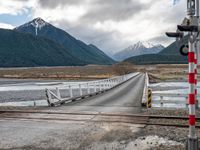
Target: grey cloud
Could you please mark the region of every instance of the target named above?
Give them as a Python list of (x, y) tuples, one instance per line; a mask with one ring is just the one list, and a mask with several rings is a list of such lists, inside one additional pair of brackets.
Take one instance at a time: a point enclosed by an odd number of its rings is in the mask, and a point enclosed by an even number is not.
[(113, 31), (107, 32), (100, 30), (95, 29), (90, 26), (88, 26), (88, 24), (79, 23), (81, 24), (72, 25), (66, 21), (60, 21), (58, 25), (61, 27), (65, 27), (66, 28), (62, 28), (76, 38), (85, 42), (88, 44), (93, 44), (97, 46), (101, 49), (107, 52), (117, 51), (127, 46), (130, 43), (125, 43), (118, 37), (122, 37), (122, 35), (117, 31)]
[(23, 2), (27, 2), (29, 0), (17, 0), (15, 1)]
[[(89, 44), (93, 44), (97, 46), (101, 49), (105, 51), (110, 52), (118, 51), (128, 46), (131, 42), (126, 40), (122, 40), (125, 35), (123, 35), (119, 31), (113, 30), (115, 31), (103, 31), (100, 29), (96, 29), (92, 26), (97, 22), (102, 22), (107, 20), (120, 21), (128, 20), (129, 19), (136, 15), (140, 15), (141, 12), (149, 9), (153, 5), (158, 1), (153, 0), (148, 3), (142, 3), (138, 0), (38, 0), (42, 10), (43, 7), (47, 8), (52, 9), (58, 6), (75, 5), (80, 5), (84, 4), (88, 5), (86, 14), (79, 19), (78, 22), (72, 23), (66, 20), (62, 20), (56, 21), (58, 25), (73, 36)], [(167, 43), (170, 41), (166, 36), (166, 39), (163, 32), (163, 36), (157, 37), (149, 40), (158, 43)], [(147, 14), (143, 19), (147, 19), (151, 18), (151, 20), (157, 19), (156, 16), (151, 16)], [(171, 21), (168, 20), (175, 20), (175, 16), (172, 18), (167, 18), (163, 17), (163, 21), (167, 23)]]
[(138, 14), (143, 10), (148, 8), (149, 6), (150, 5), (145, 5), (140, 2), (137, 0), (98, 0), (94, 0), (92, 4), (92, 6), (90, 10), (88, 10), (88, 13), (82, 17), (82, 20), (91, 21), (99, 21), (110, 20), (114, 20), (118, 21), (121, 20), (125, 20), (133, 16), (134, 15)]
[(39, 0), (39, 5), (40, 3), (41, 7), (48, 8), (56, 8), (57, 6), (68, 5), (72, 5), (84, 3), (85, 0)]
[(168, 43), (172, 43), (174, 40), (175, 39), (168, 38), (163, 31), (163, 35), (158, 36), (151, 39), (148, 41), (155, 43), (161, 43), (169, 45), (168, 44)]

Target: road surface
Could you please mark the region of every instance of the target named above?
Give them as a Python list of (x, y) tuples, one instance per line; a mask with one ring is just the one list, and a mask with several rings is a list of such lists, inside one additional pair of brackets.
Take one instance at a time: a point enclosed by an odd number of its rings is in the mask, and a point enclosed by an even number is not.
[[(0, 118), (0, 149), (5, 150), (15, 149), (22, 150), (53, 150), (51, 149), (60, 150), (83, 150), (118, 149), (126, 149), (124, 150), (136, 149), (135, 144), (131, 144), (136, 138), (140, 130), (145, 125), (134, 125), (134, 120), (130, 123), (118, 123), (116, 122), (110, 123), (103, 121), (98, 122), (82, 121), (75, 121), (41, 120), (31, 120), (12, 118), (8, 119)], [(107, 113), (136, 113), (140, 111), (141, 107), (141, 103), (145, 81), (145, 74), (140, 74), (125, 83), (109, 91), (90, 98), (77, 101), (66, 104), (64, 106), (48, 108), (44, 108), (44, 111), (74, 112)], [(63, 117), (68, 117), (74, 120), (78, 117), (78, 119), (83, 119), (83, 116), (63, 115)], [(84, 119), (88, 120), (94, 119), (99, 120), (98, 116), (92, 114)], [(38, 114), (25, 114), (25, 117), (37, 117)], [(50, 113), (39, 117), (46, 117), (55, 118), (55, 114), (53, 117)], [(62, 115), (57, 115), (58, 118), (62, 118)], [(16, 114), (10, 114), (15, 116), (19, 116)], [(113, 119), (109, 116), (108, 120)], [(23, 113), (19, 115), (23, 117)], [(122, 121), (122, 120), (119, 116), (119, 120)]]
[(103, 113), (136, 113), (140, 111), (141, 107), (141, 103), (143, 95), (145, 80), (145, 74), (140, 73), (142, 74), (137, 75), (127, 82), (105, 93), (86, 99), (79, 100), (74, 102), (71, 102), (61, 107), (57, 107), (56, 109), (65, 111), (70, 112), (90, 112), (94, 113), (98, 112)]

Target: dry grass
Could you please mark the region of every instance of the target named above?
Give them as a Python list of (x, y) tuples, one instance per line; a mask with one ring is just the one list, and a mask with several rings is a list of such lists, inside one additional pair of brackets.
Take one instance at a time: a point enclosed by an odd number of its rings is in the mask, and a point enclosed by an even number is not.
[(186, 65), (153, 65), (134, 65), (125, 63), (125, 64), (120, 63), (120, 64), (115, 65), (111, 66), (102, 66), (94, 65), (71, 67), (54, 67), (32, 68), (14, 68), (0, 69), (0, 78), (10, 78), (31, 79), (73, 79), (77, 80), (82, 79), (80, 80), (87, 79), (102, 79), (111, 77), (116, 75), (120, 75), (132, 72), (146, 72), (149, 74), (150, 80), (151, 82), (170, 81), (186, 81), (187, 79), (188, 66)]

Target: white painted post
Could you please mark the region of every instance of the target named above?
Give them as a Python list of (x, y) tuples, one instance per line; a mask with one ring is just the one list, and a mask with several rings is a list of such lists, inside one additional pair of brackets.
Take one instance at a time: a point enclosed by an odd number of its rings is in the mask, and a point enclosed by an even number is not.
[(60, 100), (61, 98), (60, 92), (58, 87), (56, 87), (56, 90), (57, 96)]
[(89, 83), (87, 83), (87, 94), (90, 94)]
[(96, 94), (97, 91), (96, 82), (94, 82), (94, 91)]
[(100, 91), (102, 91), (101, 82), (99, 82), (99, 87)]
[(105, 89), (109, 88), (108, 87), (108, 80), (106, 80), (105, 83)]
[(81, 84), (79, 84), (79, 88), (80, 96), (84, 95), (82, 93)]
[(111, 80), (109, 78), (109, 90), (111, 87)]
[(106, 90), (106, 81), (104, 81), (103, 84), (103, 90)]
[(73, 94), (71, 85), (69, 85), (69, 88), (70, 98), (74, 97), (73, 96)]

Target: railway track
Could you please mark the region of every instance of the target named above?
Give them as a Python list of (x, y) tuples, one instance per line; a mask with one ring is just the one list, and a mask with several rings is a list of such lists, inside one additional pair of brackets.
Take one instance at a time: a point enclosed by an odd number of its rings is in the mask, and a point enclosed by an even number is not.
[[(63, 112), (43, 111), (34, 110), (30, 111), (12, 110), (6, 111), (8, 110), (1, 110), (0, 113), (0, 120), (19, 120), (50, 121), (69, 121), (98, 122), (119, 123), (124, 123), (139, 124), (148, 125), (167, 126), (183, 128), (188, 128), (188, 122), (187, 124), (188, 117), (182, 116), (169, 116), (151, 115), (131, 114), (116, 114), (96, 113), (73, 113)], [(200, 128), (200, 125), (196, 125), (197, 128)], [(199, 117), (195, 120), (200, 121)]]

